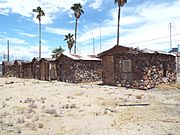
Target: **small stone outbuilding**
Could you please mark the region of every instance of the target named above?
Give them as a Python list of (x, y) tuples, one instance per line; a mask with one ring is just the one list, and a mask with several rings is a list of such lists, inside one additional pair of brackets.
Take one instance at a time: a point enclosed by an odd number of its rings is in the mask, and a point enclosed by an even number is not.
[(25, 61), (21, 60), (15, 60), (13, 66), (13, 71), (14, 75), (12, 76), (22, 78), (23, 74), (22, 76), (22, 63)]
[(180, 73), (180, 52), (178, 52), (176, 56), (176, 60), (177, 62), (176, 61), (177, 65), (177, 72)]
[(176, 67), (177, 73), (180, 73), (180, 58), (179, 45), (177, 45), (179, 46), (175, 48), (171, 48), (173, 49), (168, 52), (170, 53), (174, 53), (172, 54), (176, 55)]
[(57, 59), (53, 58), (41, 58), (39, 62), (40, 64), (41, 70), (40, 75), (40, 79), (42, 80), (46, 80), (48, 81), (53, 80), (57, 80), (57, 73), (56, 66), (56, 62), (55, 60)]
[(127, 47), (115, 45), (114, 47), (110, 49), (99, 54), (99, 57), (102, 58), (103, 72), (102, 79), (104, 84), (111, 85), (121, 86), (126, 87), (139, 89), (143, 89), (144, 90), (156, 87), (158, 84), (163, 83), (171, 83), (176, 81), (176, 67), (175, 56), (172, 54), (161, 52), (146, 50), (142, 50), (135, 48), (136, 49)]
[(41, 77), (41, 72), (40, 61), (39, 63), (40, 59), (41, 58), (35, 57), (34, 57), (31, 62), (32, 66), (32, 75), (34, 79), (39, 79), (40, 81)]
[(12, 63), (7, 61), (3, 61), (2, 64), (2, 75), (5, 76), (13, 76), (13, 72)]
[(32, 71), (32, 63), (30, 62), (22, 62), (22, 78), (31, 79), (33, 78)]
[(74, 54), (64, 53), (62, 53), (57, 59), (57, 77), (59, 81), (69, 82), (76, 83), (85, 82), (89, 82), (98, 81), (102, 79), (102, 72), (101, 59), (97, 58), (97, 56), (95, 55), (86, 55), (86, 56)]

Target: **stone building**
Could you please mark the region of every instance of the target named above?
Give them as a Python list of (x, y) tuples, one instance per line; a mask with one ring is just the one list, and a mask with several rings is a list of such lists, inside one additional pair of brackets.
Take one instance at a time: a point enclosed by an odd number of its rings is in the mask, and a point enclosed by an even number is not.
[(180, 57), (179, 46), (179, 44), (177, 48), (171, 48), (173, 49), (168, 52), (171, 53), (172, 53), (176, 55), (176, 67), (177, 73), (180, 73)]
[(41, 74), (40, 65), (40, 61), (39, 63), (40, 59), (41, 58), (35, 57), (34, 57), (31, 62), (32, 66), (32, 75), (34, 79), (39, 79), (40, 81), (41, 75), (40, 72)]
[(40, 79), (42, 80), (46, 80), (48, 81), (53, 80), (57, 80), (57, 73), (56, 66), (56, 62), (55, 60), (57, 59), (53, 58), (41, 58), (39, 62), (40, 64), (41, 69), (39, 70), (41, 70), (40, 73)]
[(23, 74), (22, 76), (22, 63), (26, 61), (22, 60), (15, 60), (13, 66), (12, 64), (13, 68), (13, 76), (16, 77), (22, 78)]
[(102, 78), (104, 84), (121, 86), (126, 87), (139, 89), (143, 89), (144, 90), (156, 87), (158, 84), (166, 82), (167, 83), (171, 83), (176, 81), (176, 69), (175, 56), (172, 54), (161, 52), (146, 50), (142, 50), (135, 48), (135, 49), (117, 45), (112, 48), (99, 54), (99, 57), (102, 58), (103, 71)]
[(12, 62), (4, 61), (2, 63), (2, 75), (5, 76), (13, 76), (13, 68), (12, 67), (13, 63)]
[(180, 52), (178, 52), (176, 56), (176, 62), (177, 66), (176, 69), (177, 67), (177, 72), (180, 73)]
[(57, 77), (59, 81), (69, 82), (76, 83), (85, 82), (98, 81), (102, 79), (102, 73), (101, 60), (95, 55), (88, 55), (84, 56), (75, 54), (63, 53), (57, 59)]
[(32, 71), (32, 63), (30, 62), (23, 62), (22, 65), (22, 78), (32, 79), (33, 78)]

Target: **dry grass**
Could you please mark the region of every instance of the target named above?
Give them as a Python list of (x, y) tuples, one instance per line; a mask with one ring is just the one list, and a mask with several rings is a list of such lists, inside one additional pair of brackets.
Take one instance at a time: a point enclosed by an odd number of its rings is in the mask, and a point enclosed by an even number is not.
[(111, 99), (106, 99), (104, 98), (100, 99), (102, 98), (98, 98), (99, 100), (97, 102), (98, 105), (101, 106), (105, 106), (109, 107), (112, 106), (116, 106), (119, 102), (115, 100)]
[(76, 92), (78, 93), (74, 93), (71, 95), (76, 96), (81, 96), (85, 93), (83, 92)]
[(142, 93), (141, 95), (137, 95), (136, 98), (138, 99), (142, 99), (144, 96)]
[(180, 82), (177, 82), (173, 84), (162, 84), (158, 85), (158, 89), (163, 90), (173, 90), (180, 89)]

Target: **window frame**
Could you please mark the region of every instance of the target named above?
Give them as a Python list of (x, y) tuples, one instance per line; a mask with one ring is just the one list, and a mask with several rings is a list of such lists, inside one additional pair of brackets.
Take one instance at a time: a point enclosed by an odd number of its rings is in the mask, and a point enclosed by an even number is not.
[[(132, 69), (131, 66), (132, 68), (131, 64), (132, 66), (131, 61), (130, 59), (127, 60), (123, 60), (122, 63), (123, 72), (126, 73), (128, 73), (132, 71)], [(128, 68), (126, 67), (128, 66)], [(126, 64), (125, 65), (125, 63), (126, 63)], [(128, 62), (128, 65), (127, 64)]]

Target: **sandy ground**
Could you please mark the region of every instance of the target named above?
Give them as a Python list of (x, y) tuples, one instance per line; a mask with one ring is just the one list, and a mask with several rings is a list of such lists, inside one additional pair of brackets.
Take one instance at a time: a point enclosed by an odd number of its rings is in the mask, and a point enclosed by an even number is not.
[(29, 79), (7, 78), (0, 78), (0, 135), (15, 135), (19, 134), (26, 135), (180, 135), (180, 89), (168, 87), (158, 88), (146, 91), (121, 88), (99, 85), (100, 83), (94, 83), (74, 84), (59, 82), (48, 82)]

